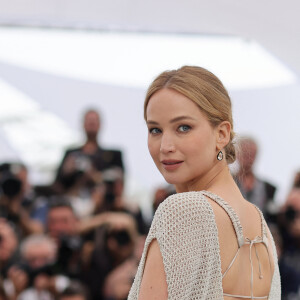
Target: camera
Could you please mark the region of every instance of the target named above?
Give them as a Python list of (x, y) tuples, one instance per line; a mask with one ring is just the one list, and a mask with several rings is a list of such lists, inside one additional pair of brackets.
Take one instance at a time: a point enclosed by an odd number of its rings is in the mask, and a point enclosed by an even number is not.
[(0, 165), (0, 190), (3, 195), (9, 198), (12, 198), (16, 196), (21, 192), (22, 188), (22, 182), (15, 175), (18, 171), (20, 167), (16, 164), (6, 163), (4, 163)]
[(54, 264), (47, 264), (43, 266), (37, 268), (33, 268), (31, 267), (26, 263), (21, 263), (16, 265), (17, 268), (25, 272), (28, 277), (29, 282), (29, 286), (32, 286), (34, 282), (34, 280), (38, 275), (43, 274), (50, 276), (54, 275)]
[(131, 243), (131, 238), (129, 232), (125, 229), (121, 230), (114, 230), (110, 232), (107, 234), (107, 238), (112, 238), (116, 240), (118, 245), (121, 246), (125, 246)]
[(59, 239), (58, 259), (58, 264), (67, 268), (68, 264), (74, 253), (76, 253), (81, 250), (82, 245), (82, 241), (79, 237), (75, 236), (71, 236), (61, 235)]
[(74, 167), (75, 165), (75, 170), (79, 172), (84, 172), (82, 173), (89, 171), (92, 167), (91, 161), (90, 158), (85, 155), (79, 154), (75, 156)]
[(106, 191), (105, 196), (105, 200), (107, 204), (113, 204), (115, 200), (116, 196), (116, 185), (119, 181), (123, 181), (123, 174), (121, 170), (117, 168), (112, 168), (110, 169), (104, 170), (102, 175), (104, 186), (105, 184)]
[(284, 217), (288, 224), (293, 223), (298, 216), (299, 212), (294, 209), (293, 206), (288, 206), (285, 211), (284, 213)]
[(20, 193), (22, 188), (22, 184), (20, 180), (14, 176), (9, 174), (6, 174), (2, 179), (0, 185), (1, 190), (2, 194), (9, 198), (12, 198), (16, 196)]

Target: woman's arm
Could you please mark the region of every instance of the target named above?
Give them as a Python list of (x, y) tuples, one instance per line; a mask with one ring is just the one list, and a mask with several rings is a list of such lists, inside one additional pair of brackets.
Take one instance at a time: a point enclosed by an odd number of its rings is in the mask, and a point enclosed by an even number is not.
[(166, 277), (164, 268), (163, 261), (159, 246), (157, 240), (153, 240), (149, 246), (142, 280), (140, 288), (139, 296), (138, 300), (168, 300), (168, 295)]

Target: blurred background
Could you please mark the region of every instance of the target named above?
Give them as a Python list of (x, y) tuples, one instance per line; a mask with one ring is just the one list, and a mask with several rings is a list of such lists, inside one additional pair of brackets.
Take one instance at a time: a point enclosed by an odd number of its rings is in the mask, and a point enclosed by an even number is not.
[[(78, 0), (72, 1), (0, 0), (0, 154), (2, 195), (11, 199), (16, 196), (22, 208), (17, 205), (1, 214), (5, 220), (13, 210), (14, 217), (24, 211), (26, 223), (13, 219), (12, 223), (21, 222), (14, 230), (24, 238), (45, 231), (51, 205), (65, 208), (71, 203), (77, 219), (82, 220), (87, 216), (95, 218), (90, 223), (81, 222), (78, 236), (88, 235), (73, 249), (87, 251), (92, 261), (82, 262), (87, 270), (93, 260), (93, 251), (109, 251), (103, 246), (112, 236), (121, 246), (128, 245), (135, 235), (144, 236), (157, 206), (166, 196), (174, 192), (172, 187), (167, 186), (151, 160), (147, 147), (147, 131), (143, 118), (143, 101), (147, 87), (156, 75), (165, 70), (177, 68), (183, 65), (197, 65), (207, 68), (218, 76), (227, 88), (232, 99), (235, 130), (238, 138), (249, 138), (256, 143), (252, 171), (258, 179), (271, 185), (271, 195), (263, 208), (272, 220), (283, 212), (297, 217), (296, 208), (291, 212), (286, 205), (293, 189), (299, 185), (300, 121), (300, 36), (299, 1), (258, 1), (218, 0), (156, 1), (118, 0), (110, 1)], [(92, 145), (105, 150), (107, 160), (99, 162), (89, 151), (89, 135), (86, 126), (86, 111), (91, 112), (91, 130), (99, 142)], [(123, 222), (130, 230), (117, 232), (107, 220), (120, 220), (104, 213), (121, 213), (128, 212), (138, 224), (137, 234), (125, 216)], [(108, 282), (101, 297), (111, 297), (113, 284)], [(104, 278), (113, 269), (98, 262)], [(232, 165), (232, 172), (238, 174), (242, 160)], [(64, 273), (66, 277), (80, 279), (79, 272), (75, 272)], [(94, 285), (92, 291), (92, 299), (101, 299)], [(10, 190), (18, 190), (18, 181), (21, 195), (11, 195)], [(118, 251), (110, 244), (111, 258)], [(80, 292), (82, 288), (75, 285), (69, 288)], [(68, 157), (67, 149), (77, 150)], [(98, 243), (89, 249), (90, 241)], [(100, 233), (94, 228), (105, 227)], [(2, 223), (4, 232), (10, 231)], [(68, 239), (66, 248), (72, 248)], [(117, 264), (125, 261), (125, 256)], [(81, 145), (88, 146), (82, 150)]]

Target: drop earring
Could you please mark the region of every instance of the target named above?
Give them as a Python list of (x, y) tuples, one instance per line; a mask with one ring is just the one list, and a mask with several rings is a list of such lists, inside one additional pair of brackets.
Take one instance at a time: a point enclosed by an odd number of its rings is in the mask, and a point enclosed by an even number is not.
[(221, 161), (222, 159), (223, 161), (223, 152), (221, 151), (219, 151), (217, 155), (217, 160)]

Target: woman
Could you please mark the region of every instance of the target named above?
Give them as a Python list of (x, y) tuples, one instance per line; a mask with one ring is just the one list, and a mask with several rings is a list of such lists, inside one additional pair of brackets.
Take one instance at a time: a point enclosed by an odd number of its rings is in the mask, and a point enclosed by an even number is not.
[(149, 131), (148, 138), (149, 151), (157, 167), (167, 182), (175, 185), (177, 194), (169, 197), (159, 206), (154, 218), (146, 241), (143, 255), (128, 300), (137, 299), (141, 300), (156, 299), (162, 300), (171, 299), (280, 299), (280, 281), (276, 253), (273, 240), (261, 213), (256, 207), (243, 198), (228, 169), (228, 164), (235, 160), (234, 136), (231, 107), (231, 101), (225, 88), (216, 76), (203, 68), (185, 66), (178, 70), (164, 72), (156, 78), (149, 88), (146, 97), (144, 109), (145, 117)]

